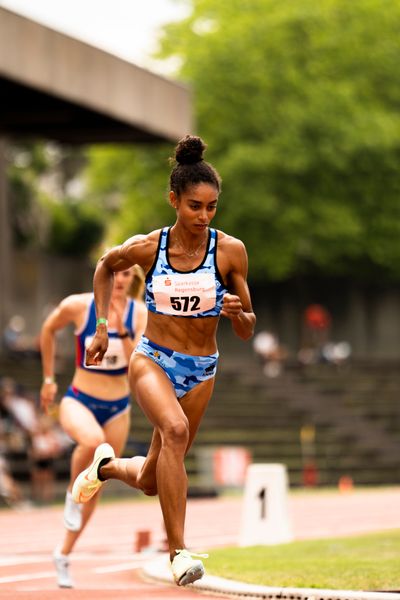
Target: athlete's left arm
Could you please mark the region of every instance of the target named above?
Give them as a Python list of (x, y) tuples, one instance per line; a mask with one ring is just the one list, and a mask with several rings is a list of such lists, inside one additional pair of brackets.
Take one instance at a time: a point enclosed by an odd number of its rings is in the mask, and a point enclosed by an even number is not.
[(228, 273), (228, 288), (230, 293), (224, 295), (221, 315), (231, 319), (233, 329), (236, 335), (244, 340), (250, 339), (254, 333), (254, 329), (256, 321), (256, 317), (253, 311), (250, 294), (247, 282), (248, 262), (247, 253), (244, 244), (237, 239), (231, 238), (229, 245), (229, 253), (230, 269)]

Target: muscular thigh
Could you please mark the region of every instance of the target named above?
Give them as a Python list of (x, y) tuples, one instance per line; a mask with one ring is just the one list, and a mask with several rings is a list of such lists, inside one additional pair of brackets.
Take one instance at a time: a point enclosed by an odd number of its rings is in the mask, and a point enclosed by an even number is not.
[(215, 379), (211, 378), (200, 383), (184, 396), (180, 400), (180, 404), (189, 422), (189, 442), (187, 450), (191, 446), (205, 412), (213, 391)]
[(149, 358), (137, 352), (131, 361), (130, 370), (130, 378), (132, 390), (136, 400), (144, 413), (155, 427), (162, 430), (165, 425), (180, 419), (187, 420), (180, 405), (177, 401), (174, 389), (168, 377), (160, 366), (156, 364)]
[(95, 434), (102, 435), (102, 429), (91, 411), (79, 401), (69, 397), (64, 397), (60, 404), (59, 419), (61, 425), (68, 435), (78, 443), (81, 444), (86, 445), (88, 439), (92, 438)]
[(214, 386), (214, 377), (198, 384), (178, 401), (173, 387), (168, 377), (159, 365), (155, 364), (151, 359), (140, 354), (136, 354), (131, 364), (130, 374), (132, 387), (136, 400), (146, 415), (156, 428), (161, 429), (167, 420), (184, 417), (188, 421), (189, 429), (189, 447), (191, 445), (212, 394)]
[(121, 456), (128, 437), (130, 426), (130, 411), (126, 411), (112, 419), (107, 423), (104, 424), (104, 431), (106, 440), (113, 448), (117, 456)]

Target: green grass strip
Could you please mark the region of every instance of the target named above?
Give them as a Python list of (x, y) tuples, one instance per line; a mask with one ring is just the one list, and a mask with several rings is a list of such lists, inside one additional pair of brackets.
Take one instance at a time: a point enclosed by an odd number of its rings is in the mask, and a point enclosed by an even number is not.
[(214, 549), (210, 551), (210, 556), (206, 563), (207, 573), (229, 579), (261, 585), (279, 587), (313, 588), (343, 590), (384, 591), (400, 591), (400, 530), (392, 530), (388, 532), (351, 537), (306, 541), (297, 541), (287, 544), (241, 548)]

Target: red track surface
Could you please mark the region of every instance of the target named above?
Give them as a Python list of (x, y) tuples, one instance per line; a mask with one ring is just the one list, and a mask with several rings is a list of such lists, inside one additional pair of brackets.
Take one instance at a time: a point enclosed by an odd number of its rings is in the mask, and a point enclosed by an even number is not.
[[(77, 545), (71, 561), (71, 570), (76, 586), (73, 590), (61, 590), (56, 587), (51, 555), (62, 534), (62, 507), (30, 508), (24, 511), (0, 510), (0, 599), (71, 600), (95, 600), (134, 598), (138, 600), (190, 599), (199, 598), (199, 594), (187, 588), (162, 585), (144, 581), (139, 570), (144, 561), (151, 559), (151, 552), (134, 553), (134, 549), (138, 530), (150, 530), (153, 548), (159, 548), (164, 537), (160, 510), (156, 501), (138, 501), (134, 500), (100, 505), (93, 519)], [(395, 528), (400, 528), (400, 488), (356, 492), (346, 494), (330, 492), (292, 494), (289, 503), (295, 538), (299, 539), (329, 537)], [(189, 501), (187, 517), (187, 545), (198, 551), (226, 545), (233, 545), (237, 543), (242, 507), (241, 497)]]

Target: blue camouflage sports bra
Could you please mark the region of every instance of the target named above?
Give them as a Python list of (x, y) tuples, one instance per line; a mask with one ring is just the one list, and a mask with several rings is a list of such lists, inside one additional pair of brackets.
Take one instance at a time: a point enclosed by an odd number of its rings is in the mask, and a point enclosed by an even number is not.
[(168, 258), (168, 246), (170, 227), (165, 227), (161, 231), (155, 259), (153, 264), (146, 277), (145, 301), (148, 310), (154, 313), (183, 317), (214, 317), (219, 316), (222, 306), (224, 295), (227, 291), (218, 270), (216, 257), (218, 233), (215, 229), (209, 229), (207, 248), (202, 262), (198, 267), (188, 272), (178, 270), (172, 267)]

